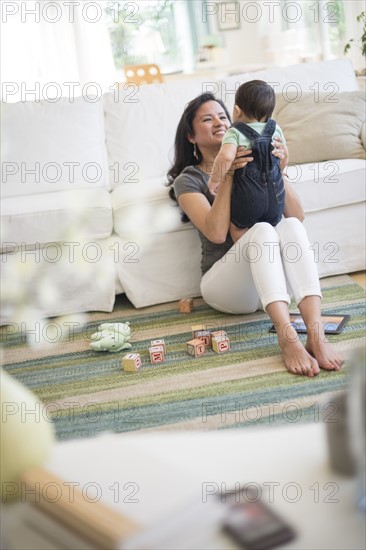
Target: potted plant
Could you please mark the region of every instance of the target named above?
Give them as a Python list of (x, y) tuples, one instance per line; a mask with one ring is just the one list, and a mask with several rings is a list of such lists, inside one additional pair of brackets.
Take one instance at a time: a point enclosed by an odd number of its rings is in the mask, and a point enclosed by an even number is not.
[[(361, 51), (362, 55), (366, 57), (366, 15), (364, 11), (357, 16), (357, 21), (358, 23), (362, 22), (363, 23), (362, 34), (360, 39), (355, 42), (360, 42)], [(344, 50), (344, 54), (348, 54), (347, 53), (351, 47), (351, 43), (356, 41), (352, 37), (349, 41), (345, 46)], [(366, 68), (363, 68), (361, 72), (356, 71), (357, 76), (365, 76), (366, 74)]]

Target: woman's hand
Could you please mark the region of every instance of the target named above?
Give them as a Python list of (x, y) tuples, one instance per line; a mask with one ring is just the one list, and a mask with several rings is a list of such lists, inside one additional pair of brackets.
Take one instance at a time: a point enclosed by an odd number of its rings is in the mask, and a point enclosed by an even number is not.
[(272, 141), (272, 147), (273, 145), (274, 149), (272, 152), (273, 155), (280, 159), (280, 166), (282, 171), (287, 167), (289, 160), (289, 154), (288, 150), (287, 145), (283, 143), (281, 138), (277, 137)]
[(253, 157), (250, 156), (252, 152), (251, 148), (248, 151), (245, 147), (241, 146), (240, 145), (237, 149), (236, 155), (234, 161), (233, 160), (230, 170), (226, 174), (232, 177), (233, 177), (235, 170), (242, 168), (249, 162), (253, 161)]

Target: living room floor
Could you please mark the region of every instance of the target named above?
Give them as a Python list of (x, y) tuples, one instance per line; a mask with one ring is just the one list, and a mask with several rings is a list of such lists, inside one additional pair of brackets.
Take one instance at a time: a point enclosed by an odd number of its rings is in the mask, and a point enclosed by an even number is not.
[(350, 274), (350, 277), (357, 283), (361, 286), (366, 289), (366, 271), (362, 271), (358, 272)]

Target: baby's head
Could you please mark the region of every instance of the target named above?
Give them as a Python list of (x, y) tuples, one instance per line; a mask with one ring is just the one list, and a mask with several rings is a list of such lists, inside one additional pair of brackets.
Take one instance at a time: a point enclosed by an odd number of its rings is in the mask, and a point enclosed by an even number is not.
[(235, 97), (234, 120), (241, 118), (242, 113), (246, 119), (265, 122), (271, 117), (275, 106), (275, 94), (273, 88), (265, 82), (261, 80), (253, 80), (243, 84), (237, 89)]

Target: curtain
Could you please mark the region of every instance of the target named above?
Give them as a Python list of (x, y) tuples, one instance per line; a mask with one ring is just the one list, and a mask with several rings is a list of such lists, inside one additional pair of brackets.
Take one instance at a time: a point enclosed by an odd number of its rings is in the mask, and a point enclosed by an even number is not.
[[(116, 75), (109, 35), (104, 16), (104, 8), (105, 2), (84, 0), (61, 0), (50, 2), (25, 0), (21, 1), (2, 2), (1, 62), (2, 68), (2, 100), (7, 101), (16, 101), (28, 99), (47, 99), (46, 95), (58, 95), (62, 89), (62, 96), (75, 95), (82, 95), (83, 89), (105, 92), (114, 83)], [(89, 84), (93, 82), (97, 83), (97, 87)], [(31, 90), (36, 90), (32, 97)]]

